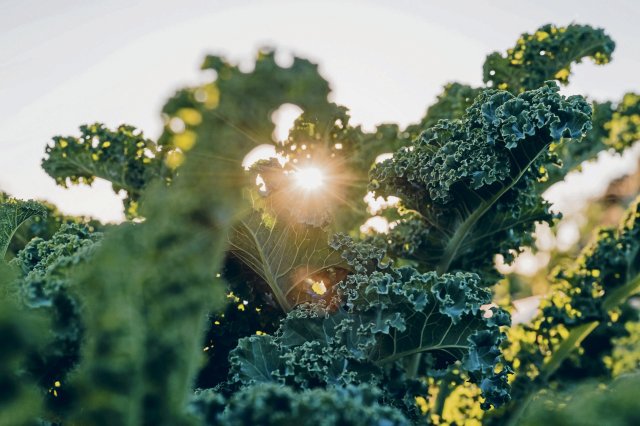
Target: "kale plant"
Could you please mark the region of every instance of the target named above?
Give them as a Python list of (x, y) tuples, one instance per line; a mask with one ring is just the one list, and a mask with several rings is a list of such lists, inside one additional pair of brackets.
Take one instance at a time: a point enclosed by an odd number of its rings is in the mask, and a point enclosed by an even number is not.
[[(600, 65), (609, 63), (615, 44), (603, 30), (574, 24), (564, 27), (546, 25), (519, 38), (514, 49), (489, 55), (484, 66), (484, 88), (450, 82), (420, 122), (406, 127), (384, 123), (370, 133), (351, 123), (347, 108), (328, 101), (329, 85), (313, 63), (297, 57), (287, 69), (277, 65), (274, 51), (261, 50), (250, 73), (219, 56), (207, 56), (202, 67), (215, 73), (215, 81), (178, 91), (163, 108), (164, 132), (155, 142), (128, 124), (112, 130), (99, 123), (81, 126), (79, 136), (56, 136), (47, 147), (42, 167), (59, 185), (90, 184), (97, 178), (108, 180), (123, 199), (126, 222), (105, 226), (86, 218), (63, 217), (54, 207), (2, 195), (0, 207), (0, 342), (1, 376), (0, 425), (299, 425), (519, 424), (523, 421), (567, 423), (580, 408), (587, 384), (570, 391), (585, 379), (605, 382), (637, 368), (637, 310), (631, 298), (640, 290), (640, 214), (637, 200), (618, 229), (603, 229), (572, 267), (557, 271), (533, 321), (511, 326), (511, 305), (495, 303), (493, 289), (502, 277), (495, 266), (496, 255), (512, 263), (523, 249), (534, 245), (536, 223), (554, 224), (560, 216), (542, 196), (545, 189), (604, 150), (622, 152), (638, 139), (640, 96), (629, 92), (620, 102), (591, 103), (581, 96), (562, 96), (558, 84), (567, 84), (574, 64), (588, 58)], [(285, 141), (275, 141), (272, 113), (285, 104), (296, 104), (302, 111)], [(617, 378), (607, 393), (586, 396), (600, 407), (616, 394), (638, 388), (638, 379)], [(255, 146), (269, 144), (278, 155), (242, 168), (244, 158)], [(633, 405), (620, 399), (618, 425), (634, 418)], [(375, 215), (389, 226), (376, 232), (364, 226)], [(378, 200), (382, 206), (374, 212), (365, 200)]]

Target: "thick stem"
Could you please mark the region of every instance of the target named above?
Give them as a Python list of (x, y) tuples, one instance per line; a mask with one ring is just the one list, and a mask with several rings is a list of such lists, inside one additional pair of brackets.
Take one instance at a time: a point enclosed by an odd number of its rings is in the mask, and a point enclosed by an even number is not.
[(444, 409), (445, 404), (448, 397), (453, 389), (449, 384), (445, 377), (441, 383), (440, 383), (435, 405), (434, 410), (434, 414), (438, 415), (441, 420)]
[[(526, 163), (513, 178), (509, 184), (503, 187), (493, 195), (490, 199), (483, 203), (469, 215), (457, 229), (445, 247), (442, 257), (436, 268), (436, 272), (441, 275), (447, 272), (457, 253), (468, 234), (476, 224), (505, 193), (515, 186), (544, 150), (544, 147)], [(543, 145), (546, 147), (550, 142)]]
[(417, 376), (420, 363), (421, 357), (422, 354), (420, 352), (413, 354), (408, 360), (407, 370), (407, 374), (409, 378), (414, 378)]
[[(572, 329), (569, 335), (561, 344), (549, 360), (543, 367), (541, 373), (546, 381), (559, 367), (562, 363), (572, 352), (574, 348), (578, 347), (591, 332), (600, 324), (597, 320), (589, 323), (583, 324)], [(608, 311), (617, 307), (634, 294), (640, 291), (640, 273), (626, 284), (611, 292), (602, 304), (603, 310)]]
[(549, 359), (542, 368), (541, 374), (545, 381), (555, 372), (566, 358), (572, 353), (575, 348), (579, 346), (586, 337), (598, 326), (599, 322), (597, 320), (589, 323), (583, 324), (574, 328)]
[(633, 279), (623, 286), (611, 292), (611, 293), (606, 299), (603, 303), (603, 308), (608, 311), (615, 308), (625, 301), (630, 297), (636, 293), (640, 291), (640, 274), (637, 274)]

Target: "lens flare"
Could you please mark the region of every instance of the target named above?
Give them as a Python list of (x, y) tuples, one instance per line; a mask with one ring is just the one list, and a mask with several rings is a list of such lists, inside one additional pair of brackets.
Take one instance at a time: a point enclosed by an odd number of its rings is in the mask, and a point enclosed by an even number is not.
[(299, 169), (294, 173), (294, 177), (296, 185), (302, 189), (310, 191), (316, 190), (323, 186), (325, 177), (323, 172), (319, 168), (313, 167), (308, 167)]

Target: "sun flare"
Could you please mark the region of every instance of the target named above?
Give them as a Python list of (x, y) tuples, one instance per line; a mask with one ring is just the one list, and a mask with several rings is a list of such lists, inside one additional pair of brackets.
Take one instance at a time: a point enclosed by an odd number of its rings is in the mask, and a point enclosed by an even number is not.
[(294, 174), (295, 183), (299, 187), (305, 190), (311, 191), (316, 190), (323, 186), (325, 178), (323, 171), (321, 169), (314, 167), (299, 168)]

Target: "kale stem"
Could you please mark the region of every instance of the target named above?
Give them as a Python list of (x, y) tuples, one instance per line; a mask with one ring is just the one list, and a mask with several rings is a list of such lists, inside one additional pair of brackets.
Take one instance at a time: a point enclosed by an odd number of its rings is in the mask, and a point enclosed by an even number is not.
[[(436, 271), (440, 276), (449, 270), (451, 264), (456, 257), (458, 251), (470, 232), (477, 223), (505, 193), (515, 186), (534, 163), (537, 158), (545, 151), (543, 147), (529, 161), (525, 166), (521, 168), (508, 184), (503, 187), (498, 191), (488, 200), (481, 203), (460, 225), (456, 230), (446, 245), (441, 259), (436, 267)], [(536, 142), (541, 142), (539, 137)], [(548, 146), (550, 142), (543, 145)]]
[[(562, 363), (581, 342), (599, 325), (599, 321), (594, 321), (573, 328), (566, 339), (561, 344), (548, 361), (543, 367), (541, 373), (545, 381), (559, 368)], [(612, 291), (602, 304), (603, 309), (608, 311), (617, 307), (631, 296), (640, 290), (640, 273), (626, 284)]]
[(409, 361), (407, 367), (407, 376), (410, 378), (416, 378), (418, 371), (420, 363), (421, 357), (421, 353), (419, 352), (414, 354), (409, 358)]
[(579, 346), (586, 337), (598, 326), (599, 322), (597, 321), (593, 321), (576, 327), (570, 332), (568, 337), (564, 340), (548, 361), (542, 368), (541, 374), (545, 381), (557, 370), (565, 359), (572, 353), (575, 348)]
[(447, 399), (453, 389), (449, 386), (449, 382), (444, 378), (440, 383), (435, 405), (434, 410), (434, 414), (438, 415), (441, 420), (442, 418), (443, 411)]

